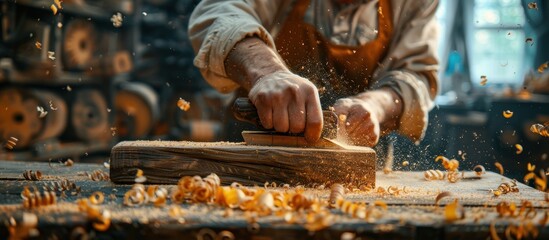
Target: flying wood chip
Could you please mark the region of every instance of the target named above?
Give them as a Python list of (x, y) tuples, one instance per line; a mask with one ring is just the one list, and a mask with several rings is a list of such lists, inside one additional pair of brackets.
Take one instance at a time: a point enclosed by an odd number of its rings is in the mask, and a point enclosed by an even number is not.
[(485, 86), (488, 80), (486, 76), (484, 75), (481, 76), (481, 82), (479, 83), (483, 86)]
[(190, 102), (187, 101), (181, 98), (179, 98), (178, 102), (177, 100), (177, 105), (180, 109), (184, 111), (188, 111), (190, 108)]
[(526, 38), (525, 42), (531, 45), (532, 47), (534, 43), (534, 42), (533, 38), (529, 38), (531, 37), (527, 38)]
[(536, 9), (537, 10), (538, 9), (537, 4), (536, 2), (531, 2), (529, 3), (528, 4), (528, 8), (531, 9)]
[(538, 72), (541, 73), (543, 73), (545, 70), (546, 69), (549, 67), (549, 62), (546, 62), (542, 64), (538, 67)]

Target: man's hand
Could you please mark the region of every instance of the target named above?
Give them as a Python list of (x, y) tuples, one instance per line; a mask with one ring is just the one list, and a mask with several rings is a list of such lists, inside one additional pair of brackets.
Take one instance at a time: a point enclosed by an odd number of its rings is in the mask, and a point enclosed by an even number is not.
[(249, 91), (249, 98), (258, 110), (258, 114), (264, 128), (272, 128), (280, 132), (305, 133), (306, 141), (315, 142), (320, 138), (323, 124), (322, 114), (318, 92), (315, 86), (308, 80), (290, 72), (278, 54), (261, 40), (254, 37), (249, 37), (236, 44), (225, 60), (225, 68), (228, 76)]
[(256, 82), (249, 92), (249, 98), (258, 110), (258, 114), (262, 124), (266, 129), (273, 128), (279, 132), (285, 132), (298, 133), (305, 132), (305, 137), (307, 141), (312, 142), (317, 141), (320, 137), (322, 130), (323, 121), (321, 108), (317, 89), (311, 82), (306, 79), (287, 71), (279, 71), (264, 76)]
[(340, 117), (339, 134), (348, 140), (350, 144), (372, 147), (376, 145), (382, 132), (387, 132), (396, 129), (398, 125), (398, 121), (402, 110), (402, 103), (399, 96), (392, 90), (388, 88), (378, 90), (370, 91), (348, 98), (339, 99), (334, 106), (335, 111)]

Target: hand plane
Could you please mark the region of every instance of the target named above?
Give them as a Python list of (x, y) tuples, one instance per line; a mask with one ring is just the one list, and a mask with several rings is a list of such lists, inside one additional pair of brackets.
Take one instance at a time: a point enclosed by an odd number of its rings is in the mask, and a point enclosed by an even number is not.
[(233, 113), (236, 119), (242, 121), (251, 123), (262, 129), (258, 131), (243, 131), (242, 135), (247, 145), (277, 146), (296, 147), (310, 147), (317, 148), (340, 149), (347, 149), (351, 146), (338, 142), (336, 139), (338, 134), (338, 117), (333, 111), (325, 110), (323, 112), (323, 127), (320, 139), (314, 143), (310, 143), (306, 141), (303, 133), (298, 134), (277, 132), (273, 129), (266, 129), (262, 127), (256, 108), (248, 98), (237, 98), (233, 106)]

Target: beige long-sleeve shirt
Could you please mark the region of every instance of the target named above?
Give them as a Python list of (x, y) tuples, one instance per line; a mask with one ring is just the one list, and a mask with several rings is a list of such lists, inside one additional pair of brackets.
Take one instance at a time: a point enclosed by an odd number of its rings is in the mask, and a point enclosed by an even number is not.
[[(428, 111), (434, 106), (433, 102), (438, 90), (437, 76), (438, 62), (435, 55), (437, 48), (437, 27), (434, 17), (439, 0), (391, 0), (394, 30), (390, 46), (386, 56), (376, 70), (370, 84), (371, 88), (392, 87), (403, 99), (403, 112), (397, 132), (417, 142), (423, 137), (428, 121)], [(208, 83), (221, 92), (231, 92), (240, 86), (228, 77), (223, 64), (227, 56), (236, 43), (247, 37), (253, 36), (258, 37), (272, 48), (276, 48), (273, 40), (284, 23), (285, 17), (289, 14), (295, 0), (203, 0), (195, 9), (189, 22), (189, 35), (196, 54), (193, 65), (197, 66)], [(339, 4), (334, 0), (311, 0), (311, 5), (307, 12), (305, 21), (315, 26), (326, 38), (339, 45), (358, 46), (375, 39), (377, 35), (377, 0), (356, 1), (352, 4)]]

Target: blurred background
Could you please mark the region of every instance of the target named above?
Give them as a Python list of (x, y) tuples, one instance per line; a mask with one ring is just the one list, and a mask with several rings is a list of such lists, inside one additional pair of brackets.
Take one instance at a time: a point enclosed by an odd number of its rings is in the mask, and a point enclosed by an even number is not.
[[(1, 0), (0, 82), (0, 159), (18, 161), (64, 161), (103, 162), (108, 160), (111, 147), (119, 141), (140, 139), (209, 141), (232, 140), (225, 137), (229, 131), (223, 122), (225, 111), (232, 103), (232, 95), (222, 95), (208, 86), (192, 64), (194, 56), (187, 35), (188, 19), (199, 0), (64, 0), (60, 10), (51, 0)], [(396, 135), (385, 137), (377, 149), (392, 145), (390, 154), (380, 154), (380, 160), (392, 159), (395, 170), (422, 170), (434, 167), (433, 160), (438, 154), (461, 161), (460, 169), (468, 170), (479, 163), (489, 170), (495, 170), (494, 163), (499, 161), (505, 168), (505, 175), (522, 180), (528, 163), (536, 164), (539, 169), (549, 167), (549, 138), (530, 131), (532, 124), (549, 122), (549, 70), (543, 71), (543, 64), (549, 60), (549, 5), (548, 1), (494, 0), (441, 0), (436, 17), (440, 27), (439, 55), (441, 92), (431, 113), (429, 125), (424, 141), (417, 144)], [(177, 105), (180, 98), (191, 104), (186, 112)], [(506, 110), (514, 112), (512, 118), (505, 118), (502, 113)], [(516, 143), (523, 147), (523, 153), (517, 154)], [(410, 165), (401, 165), (406, 160)]]

